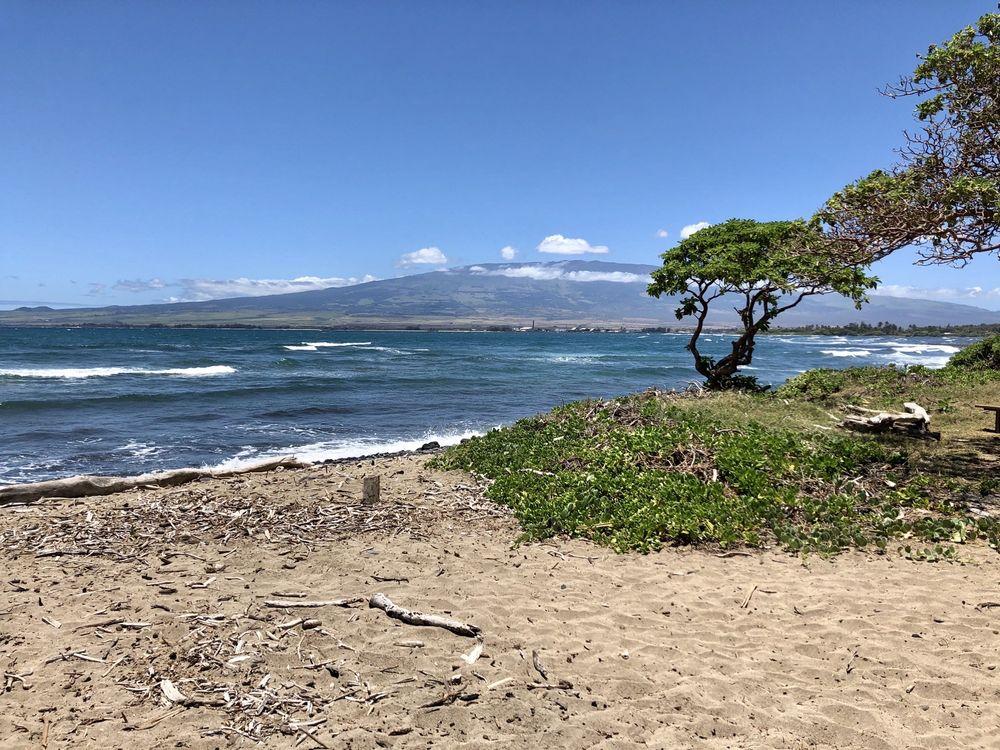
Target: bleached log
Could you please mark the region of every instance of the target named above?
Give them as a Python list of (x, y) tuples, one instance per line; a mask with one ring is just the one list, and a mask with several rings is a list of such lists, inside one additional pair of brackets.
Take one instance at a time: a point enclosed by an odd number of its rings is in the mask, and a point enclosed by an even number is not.
[(30, 502), (45, 498), (74, 498), (106, 495), (146, 486), (167, 487), (179, 485), (204, 478), (221, 478), (247, 473), (271, 471), (281, 468), (299, 468), (307, 465), (290, 456), (258, 462), (236, 470), (184, 469), (144, 474), (128, 477), (80, 475), (56, 480), (14, 485), (0, 486), (0, 505), (15, 502)]
[(384, 593), (375, 593), (369, 601), (369, 607), (383, 610), (390, 617), (411, 625), (438, 627), (466, 637), (478, 637), (482, 631), (477, 626), (465, 623), (449, 618), (432, 614), (425, 614), (411, 611), (398, 606), (391, 601)]
[(929, 414), (925, 409), (914, 402), (904, 402), (904, 410), (909, 413), (920, 419), (929, 426), (931, 419)]
[[(896, 413), (873, 410), (853, 405), (848, 405), (847, 409), (856, 413), (856, 415), (846, 417), (837, 425), (843, 428), (861, 432), (874, 433), (883, 433), (891, 430), (914, 436), (940, 439), (940, 433), (930, 432), (930, 416), (924, 408), (913, 402), (905, 402), (904, 407), (905, 411)], [(859, 416), (865, 414), (871, 416)]]

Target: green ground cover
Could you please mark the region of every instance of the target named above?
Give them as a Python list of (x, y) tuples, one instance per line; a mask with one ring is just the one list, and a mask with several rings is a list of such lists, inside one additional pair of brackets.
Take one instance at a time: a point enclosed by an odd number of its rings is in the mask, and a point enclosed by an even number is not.
[[(1000, 397), (1000, 369), (972, 367), (993, 351), (956, 358), (957, 364), (937, 371), (920, 368), (860, 368), (810, 371), (768, 394), (649, 391), (611, 400), (574, 402), (453, 447), (435, 460), (440, 467), (471, 471), (489, 480), (489, 497), (512, 508), (523, 527), (525, 540), (558, 536), (583, 537), (619, 550), (651, 551), (666, 545), (778, 546), (791, 551), (834, 553), (856, 546), (923, 559), (955, 558), (962, 543), (978, 539), (1000, 548), (1000, 438), (982, 430), (990, 421), (974, 404)], [(930, 410), (934, 428), (945, 435), (940, 443), (893, 435), (866, 436), (834, 427), (846, 403), (899, 410), (902, 400), (915, 400)]]

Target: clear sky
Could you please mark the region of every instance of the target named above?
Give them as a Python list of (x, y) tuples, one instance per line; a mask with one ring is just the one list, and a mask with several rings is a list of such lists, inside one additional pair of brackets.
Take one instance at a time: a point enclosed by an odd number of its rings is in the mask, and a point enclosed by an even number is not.
[[(315, 2), (5, 2), (0, 5), (0, 302), (120, 304), (287, 290), (470, 263), (501, 261), (501, 248), (515, 248), (518, 261), (574, 258), (538, 250), (609, 250), (575, 257), (653, 263), (685, 226), (737, 217), (774, 219), (809, 215), (840, 186), (892, 160), (913, 105), (879, 97), (875, 89), (913, 68), (916, 54), (997, 7), (985, 0), (691, 1)], [(911, 266), (911, 257), (899, 254), (877, 268), (890, 292), (1000, 307), (1000, 264), (984, 257), (962, 271)]]

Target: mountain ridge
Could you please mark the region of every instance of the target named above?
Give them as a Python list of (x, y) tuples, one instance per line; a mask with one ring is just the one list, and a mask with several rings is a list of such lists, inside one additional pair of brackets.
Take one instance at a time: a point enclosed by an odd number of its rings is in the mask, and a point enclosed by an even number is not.
[[(441, 326), (446, 325), (591, 325), (604, 327), (685, 326), (690, 322), (676, 320), (672, 299), (653, 299), (644, 292), (653, 265), (581, 260), (545, 262), (481, 263), (340, 287), (263, 296), (124, 306), (58, 309), (31, 308), (0, 312), (0, 325), (169, 325), (250, 325), (266, 327), (357, 327), (365, 325)], [(810, 298), (780, 317), (781, 326), (891, 322), (900, 325), (957, 325), (1000, 322), (1000, 313), (971, 305), (877, 295), (858, 312), (850, 301), (833, 294)], [(710, 326), (732, 326), (739, 321), (731, 306), (719, 306), (709, 317)]]

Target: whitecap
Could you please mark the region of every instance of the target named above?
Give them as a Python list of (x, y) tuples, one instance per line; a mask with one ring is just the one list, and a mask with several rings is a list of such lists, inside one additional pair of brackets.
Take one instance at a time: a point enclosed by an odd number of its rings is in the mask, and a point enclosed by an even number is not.
[(950, 359), (951, 354), (925, 355), (916, 355), (903, 352), (894, 351), (890, 353), (884, 353), (879, 357), (883, 360), (894, 364), (909, 365), (919, 365), (934, 369), (939, 369), (945, 366)]
[(370, 351), (378, 351), (401, 355), (408, 354), (412, 354), (412, 352), (407, 350), (402, 350), (390, 347), (378, 346), (362, 346), (358, 348)]
[(561, 363), (584, 364), (593, 364), (598, 362), (599, 357), (595, 356), (581, 355), (553, 355), (545, 357), (546, 361)]
[(152, 375), (194, 377), (207, 377), (232, 374), (236, 372), (235, 368), (223, 365), (201, 367), (152, 369), (128, 367), (59, 368), (24, 368), (0, 369), (0, 376), (35, 378), (79, 379), (97, 377), (107, 377), (123, 375)]
[(956, 353), (962, 349), (954, 345), (934, 344), (898, 344), (894, 342), (889, 342), (885, 345), (891, 346), (896, 353), (905, 354), (921, 354), (929, 352), (938, 352), (950, 354)]
[(862, 357), (871, 356), (872, 352), (867, 349), (833, 349), (831, 350), (821, 350), (821, 353), (824, 354), (835, 357)]
[(302, 342), (305, 345), (322, 348), (331, 347), (372, 346), (371, 340), (366, 342)]
[(380, 440), (376, 438), (364, 438), (340, 441), (324, 441), (301, 445), (262, 451), (248, 446), (234, 456), (216, 465), (203, 467), (214, 470), (231, 471), (240, 470), (270, 459), (285, 457), (293, 457), (297, 460), (307, 463), (318, 463), (329, 460), (360, 458), (377, 454), (417, 450), (427, 442), (436, 442), (442, 446), (456, 445), (463, 440), (483, 434), (475, 431), (466, 431), (440, 434), (429, 433), (414, 439)]
[(303, 342), (299, 345), (285, 345), (284, 348), (290, 351), (316, 351), (320, 348), (353, 347), (353, 346), (362, 347), (366, 347), (371, 346), (372, 341), (366, 342)]
[(138, 458), (152, 457), (164, 453), (166, 449), (162, 447), (133, 440), (119, 447), (119, 450), (126, 451), (133, 457)]

